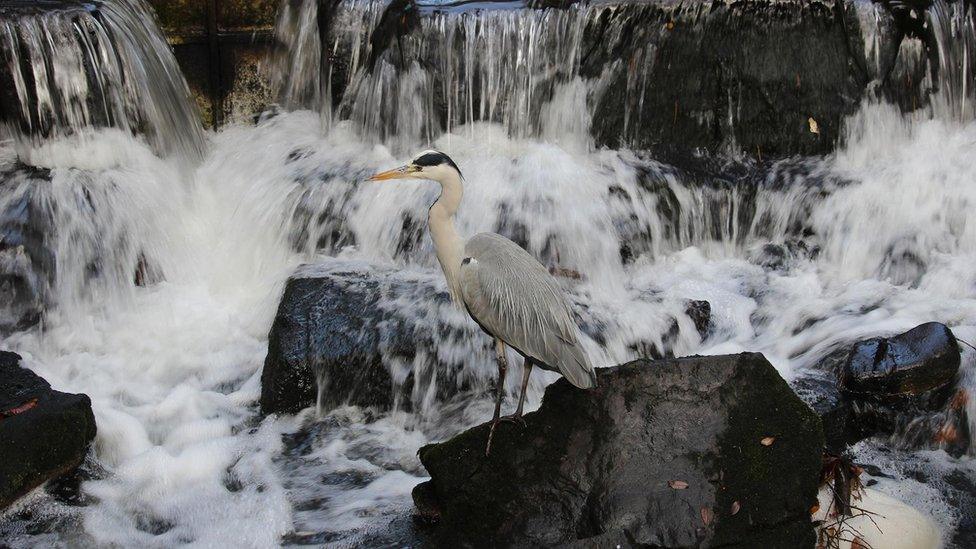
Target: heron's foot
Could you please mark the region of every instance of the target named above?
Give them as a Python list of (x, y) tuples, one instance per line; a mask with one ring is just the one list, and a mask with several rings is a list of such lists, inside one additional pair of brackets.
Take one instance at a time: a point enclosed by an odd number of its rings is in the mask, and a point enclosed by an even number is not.
[(527, 424), (521, 414), (511, 414), (513, 415), (503, 416), (496, 418), (492, 421), (485, 451), (485, 456), (489, 456), (492, 442), (496, 430), (499, 424), (504, 423), (508, 423), (519, 426), (524, 429), (527, 425)]
[(523, 417), (519, 412), (514, 414), (500, 417), (498, 421), (514, 424), (524, 429), (527, 425), (527, 424)]

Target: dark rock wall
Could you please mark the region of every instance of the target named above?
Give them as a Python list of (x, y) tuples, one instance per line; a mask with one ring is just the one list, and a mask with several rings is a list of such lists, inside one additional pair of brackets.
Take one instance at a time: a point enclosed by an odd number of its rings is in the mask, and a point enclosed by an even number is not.
[[(927, 99), (922, 81), (937, 62), (932, 35), (913, 31), (916, 21), (889, 7), (878, 12), (877, 28), (867, 29), (853, 1), (788, 1), (748, 2), (622, 2), (586, 24), (579, 75), (588, 78), (610, 75), (605, 94), (593, 105), (593, 136), (598, 144), (649, 149), (668, 156), (698, 150), (717, 152), (733, 147), (758, 158), (829, 153), (841, 139), (844, 118), (856, 110), (862, 98), (873, 93), (900, 104), (905, 110), (923, 107)], [(253, 114), (276, 100), (275, 93), (260, 68), (274, 44), (273, 29), (280, 0), (150, 0), (188, 78), (206, 122), (212, 127)], [(384, 56), (407, 63), (412, 55), (410, 41), (422, 19), (438, 12), (405, 0), (388, 3), (369, 38), (368, 67)], [(333, 105), (339, 105), (350, 77), (342, 50), (323, 58), (323, 70), (330, 72)], [(340, 0), (319, 1), (320, 38), (335, 41), (334, 15), (344, 8)], [(523, 9), (568, 9), (576, 1), (528, 2)], [(865, 57), (865, 40), (873, 40), (876, 32), (882, 47), (877, 61)], [(920, 41), (923, 53), (914, 57), (899, 48), (905, 41)], [(639, 82), (654, 82), (649, 93), (634, 93)], [(433, 105), (441, 105), (447, 98), (433, 97)], [(432, 64), (436, 59), (424, 58), (421, 64)], [(433, 94), (445, 86), (433, 85)]]
[[(608, 51), (590, 57), (610, 59), (616, 54), (637, 64), (641, 54), (654, 56), (647, 80), (654, 83), (652, 91), (643, 96), (641, 106), (634, 105), (634, 97), (627, 98), (629, 73), (619, 73), (594, 113), (594, 132), (598, 142), (613, 145), (627, 144), (669, 153), (674, 145), (716, 151), (733, 143), (751, 155), (772, 157), (796, 154), (818, 154), (829, 152), (837, 141), (843, 118), (855, 111), (867, 80), (854, 61), (864, 55), (847, 37), (852, 8), (843, 3), (747, 2), (719, 2), (653, 10), (637, 3), (611, 13), (604, 25), (609, 27), (614, 19), (622, 19), (629, 30), (620, 33), (620, 40), (595, 46)], [(618, 129), (625, 126), (624, 112), (629, 108), (632, 120), (623, 136)], [(853, 21), (854, 40), (860, 40), (860, 31)], [(816, 122), (816, 132), (811, 131), (810, 118)], [(603, 36), (604, 30), (596, 27), (597, 36)]]

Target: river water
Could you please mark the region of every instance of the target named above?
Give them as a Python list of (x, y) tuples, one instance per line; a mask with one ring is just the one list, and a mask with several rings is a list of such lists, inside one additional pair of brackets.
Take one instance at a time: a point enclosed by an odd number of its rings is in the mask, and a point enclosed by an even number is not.
[[(460, 101), (447, 133), (431, 131), (423, 106), (424, 74), (372, 76), (353, 70), (345, 103), (331, 116), (318, 84), (300, 80), (319, 60), (308, 60), (312, 7), (292, 2), (279, 30), (294, 49), (273, 72), (283, 91), (283, 111), (228, 126), (201, 138), (164, 120), (148, 138), (133, 137), (130, 127), (79, 121), (70, 132), (41, 140), (12, 138), (0, 146), (0, 171), (20, 171), (17, 158), (44, 169), (3, 183), (0, 207), (25, 199), (50, 211), (50, 245), (59, 269), (46, 291), (51, 307), (40, 328), (13, 333), (0, 346), (24, 355), (25, 364), (63, 391), (87, 393), (92, 400), (99, 432), (77, 496), (67, 499), (38, 490), (0, 520), (0, 535), (11, 544), (145, 546), (410, 543), (419, 539), (410, 522), (410, 489), (426, 478), (415, 451), (489, 418), (488, 381), (495, 372), (487, 343), (437, 341), (438, 351), (467, 357), (468, 373), (485, 392), (407, 412), (379, 413), (354, 407), (263, 417), (257, 407), (268, 333), (286, 278), (302, 263), (397, 269), (407, 276), (444, 286), (421, 222), (438, 189), (430, 182), (367, 184), (362, 180), (376, 170), (403, 162), (429, 144), (449, 154), (465, 174), (465, 198), (457, 219), (462, 234), (500, 229), (519, 233), (528, 250), (548, 264), (580, 275), (563, 281), (576, 307), (603, 326), (601, 341), (585, 341), (597, 365), (608, 366), (637, 357), (639, 341), (660, 344), (672, 318), (680, 319), (675, 355), (761, 351), (787, 380), (797, 379), (837, 346), (934, 320), (948, 323), (959, 338), (976, 340), (976, 224), (973, 220), (976, 134), (969, 75), (952, 73), (932, 107), (911, 114), (870, 99), (846, 123), (841, 147), (832, 155), (759, 164), (730, 147), (711, 172), (691, 173), (632, 150), (596, 148), (590, 138), (586, 97), (599, 85), (563, 71), (538, 109), (516, 73), (482, 63), (477, 70), (510, 75), (484, 104)], [(976, 479), (974, 456), (951, 457), (937, 447), (904, 451), (895, 439), (860, 443), (855, 456), (887, 468), (875, 487), (931, 515), (949, 544), (964, 517), (952, 506), (950, 478)], [(572, 53), (571, 22), (486, 14), (498, 47), (515, 48), (531, 24), (566, 30), (550, 37)], [(688, 299), (710, 301), (711, 332), (703, 341), (683, 312)], [(971, 350), (963, 352), (963, 386), (976, 389), (976, 361)], [(360, 4), (362, 20), (347, 13), (351, 33), (377, 16), (372, 4)], [(552, 374), (535, 375), (528, 406), (535, 408)], [(385, 89), (382, 78), (394, 79), (398, 99), (391, 103), (366, 93)], [(769, 243), (795, 250), (785, 261), (769, 261)], [(383, 104), (416, 116), (370, 118)], [(453, 314), (419, 302), (403, 314)], [(164, 46), (143, 54), (160, 57), (164, 68), (174, 64)], [(132, 272), (142, 264), (150, 283), (136, 285)], [(180, 79), (174, 94), (148, 101), (182, 101)], [(943, 54), (972, 54), (956, 41)], [(142, 2), (126, 0), (120, 4), (140, 14)], [(148, 91), (129, 90), (136, 107)], [(976, 400), (969, 399), (969, 416), (976, 419)], [(538, 117), (519, 118), (529, 107)]]

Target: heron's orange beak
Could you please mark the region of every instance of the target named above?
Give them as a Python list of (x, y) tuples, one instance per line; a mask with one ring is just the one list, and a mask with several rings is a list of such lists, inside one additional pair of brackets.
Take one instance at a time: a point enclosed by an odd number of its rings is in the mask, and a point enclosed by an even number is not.
[(403, 178), (409, 171), (407, 166), (403, 166), (398, 168), (378, 173), (369, 178), (370, 181), (378, 181)]

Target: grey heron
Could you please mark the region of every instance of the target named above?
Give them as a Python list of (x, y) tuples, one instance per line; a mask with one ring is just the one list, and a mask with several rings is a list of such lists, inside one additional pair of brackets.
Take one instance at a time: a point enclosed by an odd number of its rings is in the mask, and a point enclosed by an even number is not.
[[(441, 184), (441, 193), (429, 209), (428, 228), (453, 301), (464, 308), (476, 323), (493, 338), (498, 370), (498, 383), (494, 412), (485, 453), (490, 454), (491, 440), (500, 421), (507, 421), (524, 424), (522, 417), (526, 390), (532, 366), (561, 373), (574, 386), (584, 389), (595, 387), (597, 383), (595, 371), (579, 340), (579, 332), (568, 304), (556, 280), (542, 264), (511, 240), (495, 233), (479, 233), (464, 241), (457, 231), (453, 220), (463, 197), (463, 177), (457, 165), (446, 154), (429, 149), (421, 153), (405, 166), (375, 174), (370, 180), (412, 179), (431, 180)], [(500, 418), (502, 396), (507, 367), (506, 345), (516, 350), (524, 359), (523, 375), (518, 403), (514, 414)]]

